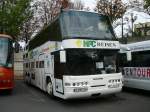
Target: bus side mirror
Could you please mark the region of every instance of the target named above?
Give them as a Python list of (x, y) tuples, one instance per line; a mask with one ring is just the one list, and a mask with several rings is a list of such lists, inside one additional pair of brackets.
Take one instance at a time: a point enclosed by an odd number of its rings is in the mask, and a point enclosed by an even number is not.
[(127, 61), (131, 61), (132, 60), (132, 56), (131, 51), (127, 51), (126, 53), (127, 57)]
[(60, 51), (60, 63), (66, 63), (66, 51)]

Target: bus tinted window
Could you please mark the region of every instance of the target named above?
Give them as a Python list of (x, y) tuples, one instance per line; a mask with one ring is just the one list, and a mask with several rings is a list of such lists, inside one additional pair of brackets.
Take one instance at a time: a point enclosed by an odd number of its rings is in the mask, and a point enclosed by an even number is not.
[(64, 69), (65, 70), (65, 74), (70, 75), (70, 74), (75, 75), (90, 75), (101, 74), (105, 74), (116, 73), (116, 61), (117, 55), (116, 57), (115, 51), (111, 52), (108, 53), (108, 52), (96, 50), (78, 50), (78, 53), (77, 51), (72, 49), (73, 50), (67, 50), (67, 62)]
[(0, 38), (0, 49), (1, 47), (0, 52), (0, 64), (1, 66), (12, 67), (13, 56), (12, 52), (13, 54), (12, 42), (13, 41), (7, 38)]
[(149, 67), (150, 65), (150, 51), (144, 51), (140, 52), (135, 52), (131, 53), (134, 55), (132, 55), (133, 59), (131, 64), (128, 66), (139, 67)]
[(61, 41), (61, 33), (60, 29), (59, 20), (58, 19), (50, 25), (50, 30), (46, 31), (49, 32), (50, 32), (50, 40), (55, 41)]
[(36, 68), (38, 68), (38, 61), (36, 61)]
[(28, 63), (26, 63), (26, 68), (28, 68)]
[(61, 26), (62, 34), (63, 38), (86, 38), (103, 39), (113, 39), (115, 38), (113, 30), (109, 21), (109, 18), (107, 16), (101, 15), (94, 13), (87, 12), (75, 11), (71, 11), (67, 12), (63, 12), (61, 16)]
[(54, 74), (55, 72), (54, 77), (60, 79), (61, 79), (65, 73), (66, 69), (65, 71), (66, 68), (63, 63), (60, 63), (60, 56), (59, 52), (55, 52), (54, 55)]
[(31, 62), (31, 68), (34, 68), (34, 62)]

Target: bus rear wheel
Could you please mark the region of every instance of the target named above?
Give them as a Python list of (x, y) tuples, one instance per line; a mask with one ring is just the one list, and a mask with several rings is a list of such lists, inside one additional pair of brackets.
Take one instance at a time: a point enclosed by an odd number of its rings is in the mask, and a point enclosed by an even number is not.
[(53, 86), (51, 81), (48, 81), (47, 86), (46, 90), (47, 88), (47, 93), (51, 96), (53, 96)]

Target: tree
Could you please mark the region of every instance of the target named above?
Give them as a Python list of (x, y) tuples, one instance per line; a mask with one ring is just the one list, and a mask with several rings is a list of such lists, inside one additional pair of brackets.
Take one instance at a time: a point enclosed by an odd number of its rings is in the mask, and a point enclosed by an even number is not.
[(42, 29), (48, 25), (60, 12), (62, 8), (64, 9), (69, 7), (69, 5), (70, 1), (68, 0), (34, 0), (32, 3), (31, 7), (30, 9), (32, 13), (33, 11), (33, 16), (32, 16), (24, 21), (24, 22), (21, 28), (20, 39), (25, 41), (26, 43), (33, 37)]
[(42, 1), (38, 1), (34, 2), (34, 10), (35, 10), (34, 12), (35, 18), (38, 18), (40, 23), (43, 23), (44, 27), (45, 26), (51, 21), (60, 13), (61, 9), (65, 9), (69, 7), (70, 0), (40, 0)]
[(145, 3), (144, 7), (147, 8), (150, 6), (150, 0), (144, 0), (145, 2)]
[(99, 13), (109, 16), (112, 22), (117, 19), (121, 17), (122, 17), (122, 16), (126, 10), (126, 8), (125, 4), (123, 4), (121, 0), (98, 0), (97, 3), (95, 10), (96, 11)]
[(5, 33), (12, 36), (12, 37), (17, 38), (19, 35), (21, 31), (21, 27), (27, 19), (31, 17), (32, 15), (32, 11), (31, 13), (30, 6), (31, 0), (1, 0), (0, 3), (0, 19), (1, 17), (0, 22), (0, 33)]
[(30, 40), (32, 36), (35, 32), (40, 26), (39, 22), (37, 18), (32, 18), (34, 17), (30, 18), (22, 25), (21, 29), (22, 29), (20, 33), (20, 38), (18, 39), (25, 41), (26, 44), (29, 40)]
[(32, 21), (39, 21), (35, 23), (39, 24), (36, 26), (39, 26), (39, 28), (43, 27), (43, 26), (48, 24), (51, 19), (51, 6), (52, 8), (51, 0), (42, 0), (40, 1), (35, 1), (32, 7), (34, 11), (33, 10), (34, 14), (34, 19), (33, 17)]
[(149, 15), (150, 13), (150, 0), (144, 0), (145, 2), (144, 7), (148, 13)]

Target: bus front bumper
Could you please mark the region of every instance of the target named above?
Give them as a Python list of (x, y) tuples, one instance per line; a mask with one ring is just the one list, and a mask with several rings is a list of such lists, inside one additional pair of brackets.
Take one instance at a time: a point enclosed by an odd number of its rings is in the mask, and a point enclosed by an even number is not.
[(14, 87), (14, 85), (13, 81), (7, 80), (0, 80), (0, 90), (11, 89), (15, 88)]
[[(76, 91), (75, 93), (74, 89), (70, 89), (70, 90), (65, 92), (64, 95), (64, 99), (68, 99), (81, 98), (99, 97), (104, 95), (115, 94), (121, 92), (122, 88), (122, 85), (121, 85), (117, 88), (107, 88), (90, 90), (89, 88), (89, 90), (87, 89), (88, 90), (84, 92), (82, 91), (83, 92)], [(73, 91), (70, 91), (71, 90)]]

